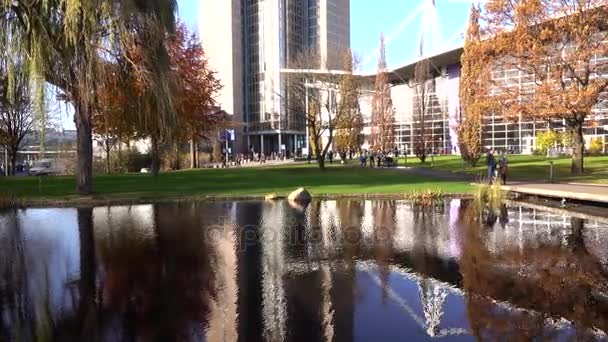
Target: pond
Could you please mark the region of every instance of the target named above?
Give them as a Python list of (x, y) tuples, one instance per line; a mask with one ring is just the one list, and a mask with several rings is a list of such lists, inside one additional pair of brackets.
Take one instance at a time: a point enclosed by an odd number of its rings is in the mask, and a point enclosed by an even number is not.
[(603, 340), (608, 328), (608, 221), (513, 203), (494, 210), (480, 207), (469, 200), (449, 199), (430, 206), (404, 201), (374, 200), (314, 201), (305, 207), (282, 201), (273, 202), (251, 201), (183, 203), (89, 208), (8, 210), (0, 212), (0, 341), (310, 341), (537, 340)]

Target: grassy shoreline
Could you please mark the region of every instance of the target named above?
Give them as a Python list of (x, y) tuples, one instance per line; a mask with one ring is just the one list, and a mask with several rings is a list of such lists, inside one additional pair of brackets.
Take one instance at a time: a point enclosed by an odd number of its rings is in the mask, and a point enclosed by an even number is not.
[[(24, 198), (5, 201), (0, 200), (0, 209), (7, 208), (70, 208), (89, 207), (112, 206), (123, 206), (145, 204), (182, 203), (183, 202), (211, 202), (234, 201), (262, 201), (267, 200), (264, 195), (209, 195), (203, 196), (163, 197), (162, 198), (154, 197), (95, 197), (77, 196), (67, 199), (24, 199)], [(415, 196), (407, 193), (405, 194), (346, 194), (338, 195), (326, 194), (314, 195), (313, 201), (318, 200), (415, 200)], [(471, 192), (465, 193), (443, 193), (433, 199), (460, 198), (464, 198), (471, 199), (475, 197)], [(280, 198), (267, 201), (276, 201), (285, 200), (285, 196)]]
[(74, 196), (75, 181), (71, 176), (46, 177), (41, 180), (35, 177), (0, 178), (0, 201), (26, 206), (95, 205), (191, 200), (207, 200), (262, 199), (267, 193), (275, 193), (281, 197), (300, 187), (305, 187), (317, 198), (365, 198), (378, 197), (405, 198), (413, 193), (431, 190), (447, 195), (461, 195), (473, 192), (473, 186), (464, 181), (450, 181), (412, 175), (393, 169), (375, 169), (336, 165), (331, 165), (324, 171), (319, 170), (314, 164), (289, 164), (273, 167), (190, 170), (162, 173), (155, 178), (148, 174), (99, 175), (94, 178), (94, 194), (90, 196)]

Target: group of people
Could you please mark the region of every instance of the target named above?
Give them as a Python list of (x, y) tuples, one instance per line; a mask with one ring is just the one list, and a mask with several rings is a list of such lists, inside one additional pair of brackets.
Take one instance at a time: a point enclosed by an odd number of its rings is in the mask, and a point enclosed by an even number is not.
[(363, 167), (369, 165), (370, 167), (381, 166), (387, 166), (394, 161), (388, 154), (380, 152), (368, 151), (362, 151), (359, 157), (360, 165)]
[(283, 160), (283, 154), (281, 153), (273, 152), (267, 155), (262, 153), (256, 152), (252, 149), (249, 153), (241, 153), (225, 156), (227, 155), (222, 156), (222, 163), (225, 168), (229, 165), (239, 166), (250, 163), (255, 162), (262, 164), (266, 163), (267, 160)]
[(500, 179), (502, 184), (506, 184), (507, 180), (508, 168), (508, 159), (505, 152), (502, 153), (498, 159), (498, 161), (493, 150), (489, 149), (486, 154), (487, 176), (489, 184), (493, 184), (496, 179)]

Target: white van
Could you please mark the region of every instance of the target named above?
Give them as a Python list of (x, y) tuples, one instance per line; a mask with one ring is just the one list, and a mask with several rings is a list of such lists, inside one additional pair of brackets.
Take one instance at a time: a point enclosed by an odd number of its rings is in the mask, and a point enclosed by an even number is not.
[(55, 163), (55, 160), (51, 159), (41, 159), (36, 161), (35, 161), (29, 171), (29, 174), (33, 176), (37, 176), (54, 175), (59, 173)]

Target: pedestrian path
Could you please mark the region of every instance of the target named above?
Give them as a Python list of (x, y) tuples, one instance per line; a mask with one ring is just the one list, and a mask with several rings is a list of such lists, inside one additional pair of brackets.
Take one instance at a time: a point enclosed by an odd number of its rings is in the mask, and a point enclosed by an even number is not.
[(474, 182), (476, 177), (477, 176), (469, 174), (461, 173), (456, 173), (444, 170), (427, 168), (417, 167), (410, 167), (398, 166), (394, 168), (394, 169), (414, 175), (424, 177), (432, 178), (440, 180), (459, 181), (463, 181)]
[(503, 190), (516, 193), (531, 195), (561, 199), (566, 199), (603, 203), (608, 204), (608, 186), (579, 184), (557, 183), (545, 183), (523, 182), (514, 182), (502, 186)]
[[(608, 185), (583, 184), (579, 183), (574, 184), (570, 183), (550, 183), (528, 182), (510, 182), (506, 185), (502, 186), (502, 189), (510, 192), (536, 196), (570, 200), (575, 200), (599, 203), (608, 204)], [(459, 173), (454, 173), (449, 171), (426, 168), (412, 167), (397, 167), (397, 169), (410, 174), (444, 180), (475, 182), (477, 180), (475, 175)]]
[[(283, 165), (288, 165), (293, 164), (291, 165), (302, 164), (306, 161), (295, 161), (291, 159), (282, 160), (276, 159), (278, 160), (266, 160), (263, 164), (258, 161), (243, 162), (241, 165), (237, 165), (233, 162), (230, 162), (228, 166), (230, 168), (238, 168), (265, 167), (269, 167)], [(200, 168), (224, 168), (223, 163), (203, 163)]]

